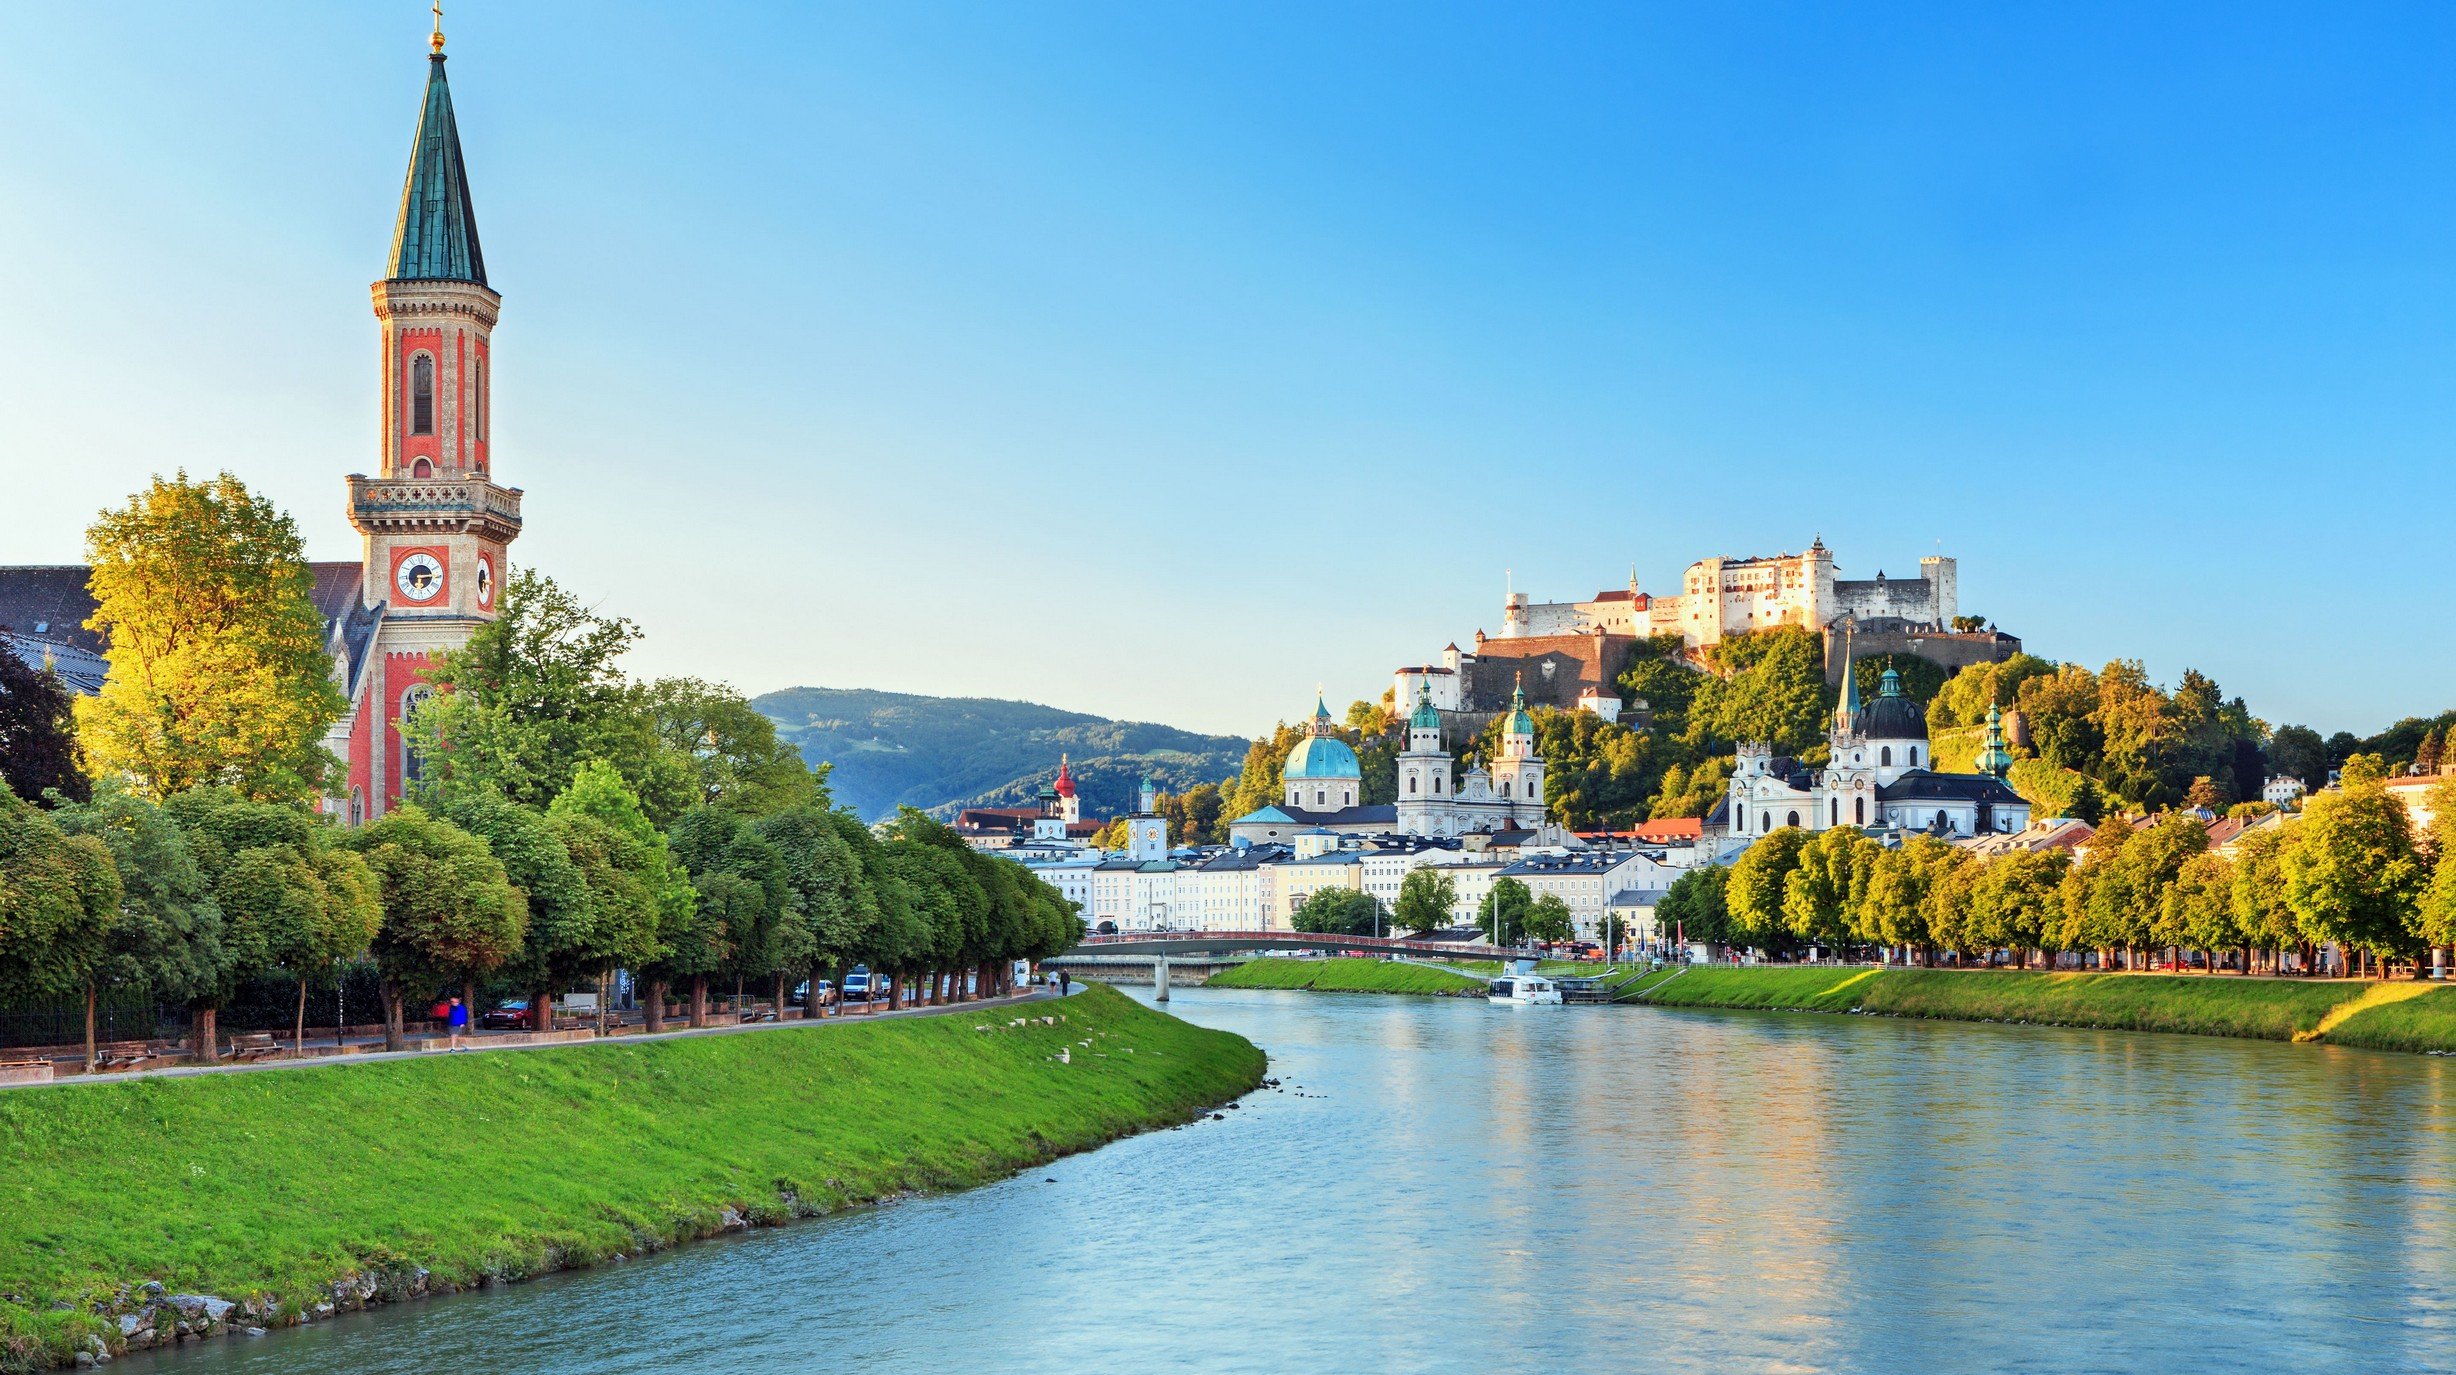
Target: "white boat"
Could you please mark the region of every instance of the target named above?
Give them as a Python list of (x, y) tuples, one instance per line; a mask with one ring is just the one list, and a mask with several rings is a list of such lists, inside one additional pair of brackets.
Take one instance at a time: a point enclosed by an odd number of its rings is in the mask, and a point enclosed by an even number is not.
[(1516, 1005), (1561, 1005), (1563, 1000), (1559, 987), (1550, 979), (1528, 974), (1517, 974), (1494, 979), (1489, 986), (1488, 999), (1492, 1003)]

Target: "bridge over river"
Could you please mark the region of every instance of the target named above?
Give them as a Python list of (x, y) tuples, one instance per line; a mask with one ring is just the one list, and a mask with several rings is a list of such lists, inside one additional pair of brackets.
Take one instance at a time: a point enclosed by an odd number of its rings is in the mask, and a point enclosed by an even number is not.
[(1429, 961), (1498, 961), (1532, 957), (1528, 951), (1475, 943), (1446, 943), (1399, 937), (1376, 937), (1269, 930), (1254, 931), (1186, 930), (1087, 936), (1065, 955), (1044, 962), (1045, 967), (1107, 982), (1152, 980), (1156, 996), (1164, 1002), (1172, 979), (1197, 985), (1222, 968), (1258, 951), (1313, 951), (1371, 957), (1396, 956)]

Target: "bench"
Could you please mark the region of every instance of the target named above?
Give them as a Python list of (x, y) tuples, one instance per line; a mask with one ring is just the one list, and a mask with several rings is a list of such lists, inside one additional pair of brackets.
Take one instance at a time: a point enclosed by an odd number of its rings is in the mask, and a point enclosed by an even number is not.
[(97, 1047), (94, 1073), (115, 1072), (137, 1068), (158, 1056), (150, 1043), (141, 1041), (124, 1041), (103, 1044)]
[(273, 1034), (260, 1032), (234, 1036), (229, 1047), (230, 1057), (241, 1062), (248, 1062), (283, 1053), (283, 1048)]

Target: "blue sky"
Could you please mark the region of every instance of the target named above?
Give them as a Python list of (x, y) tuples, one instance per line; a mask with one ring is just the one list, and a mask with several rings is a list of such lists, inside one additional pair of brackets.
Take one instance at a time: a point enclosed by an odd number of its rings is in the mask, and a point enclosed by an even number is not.
[[(2198, 666), (2270, 720), (2360, 730), (2451, 705), (2450, 446), (2456, 387), (2456, 9), (2137, 7), (806, 5), (447, 4), (452, 80), (491, 277), (499, 291), (497, 473), (529, 494), (520, 559), (647, 627), (639, 669), (723, 677), (753, 692), (799, 683), (994, 695), (1240, 733), (1305, 710), (1317, 680), (1339, 698), (1379, 693), (1391, 668), (1498, 624), (1505, 569), (1538, 597), (1579, 597), (1627, 577), (1667, 590), (1692, 558), (1796, 550), (1821, 531), (1848, 576), (1907, 571), (1939, 549), (1961, 558), (1963, 601), (2056, 659), (2141, 658), (2162, 682)], [(353, 557), (339, 475), (374, 465), (376, 335), (365, 287), (382, 269), (423, 75), (424, 7), (395, 4), (17, 8), (0, 123), (0, 562), (74, 561), (90, 516), (161, 468), (232, 469), (295, 512), (317, 557)]]

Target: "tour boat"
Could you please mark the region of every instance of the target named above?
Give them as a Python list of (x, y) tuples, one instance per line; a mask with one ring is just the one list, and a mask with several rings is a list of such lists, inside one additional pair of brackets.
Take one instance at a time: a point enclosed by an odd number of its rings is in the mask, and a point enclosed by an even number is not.
[(1518, 974), (1492, 980), (1488, 994), (1489, 1002), (1514, 1005), (1560, 1005), (1563, 1001), (1561, 992), (1552, 980), (1534, 975)]

